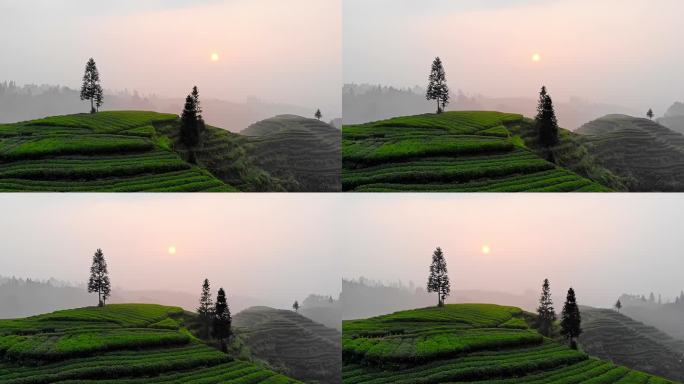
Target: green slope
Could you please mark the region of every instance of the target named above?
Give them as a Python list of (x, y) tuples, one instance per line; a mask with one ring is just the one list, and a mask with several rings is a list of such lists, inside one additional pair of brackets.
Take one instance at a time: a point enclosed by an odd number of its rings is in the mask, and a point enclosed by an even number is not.
[(99, 191), (104, 192), (155, 191), (231, 191), (236, 189), (220, 180), (206, 170), (186, 162), (169, 148), (167, 143), (156, 131), (156, 127), (163, 124), (174, 124), (177, 119), (176, 115), (136, 111), (113, 111), (94, 114), (82, 114), (50, 117), (42, 119), (11, 124), (0, 125), (0, 191)]
[(342, 156), (343, 160), (342, 183), (343, 190), (350, 191), (462, 191), (466, 192), (487, 191), (499, 192), (520, 191), (605, 191), (610, 189), (601, 184), (581, 176), (574, 171), (548, 161), (532, 148), (528, 147), (521, 135), (530, 121), (520, 115), (480, 111), (474, 112), (464, 111), (401, 117), (359, 125), (344, 126), (342, 133)]
[(350, 383), (502, 383), (669, 383), (669, 381), (593, 358), (543, 337), (527, 326), (523, 312), (517, 308), (486, 304), (455, 304), (439, 308), (435, 307), (405, 311), (368, 319), (343, 321), (343, 383)]
[(608, 115), (583, 125), (575, 132), (580, 133), (590, 154), (594, 157), (606, 168), (625, 179), (629, 191), (684, 191), (684, 135), (667, 128), (650, 120), (624, 115)]
[(7, 384), (30, 383), (271, 383), (295, 383), (299, 382), (249, 362), (233, 360), (230, 356), (204, 344), (183, 328), (184, 313), (181, 308), (147, 304), (114, 304), (102, 308), (92, 307), (61, 311), (23, 319), (0, 320), (0, 382)]
[(583, 333), (580, 337), (581, 348), (595, 357), (678, 381), (684, 381), (684, 342), (673, 338), (655, 328), (634, 320), (613, 310), (582, 307), (581, 311), (583, 322)]
[(341, 358), (340, 332), (312, 321), (292, 311), (275, 309), (266, 307), (251, 307), (235, 315), (232, 321), (240, 338), (247, 347), (254, 358), (264, 361), (269, 365), (290, 376), (306, 382), (313, 382), (325, 384), (340, 383)]

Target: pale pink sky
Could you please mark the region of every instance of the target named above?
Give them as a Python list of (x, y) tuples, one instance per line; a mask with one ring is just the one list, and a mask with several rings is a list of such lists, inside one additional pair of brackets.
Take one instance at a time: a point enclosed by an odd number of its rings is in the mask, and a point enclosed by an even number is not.
[[(92, 255), (97, 248), (102, 248), (108, 263), (112, 286), (127, 289), (159, 289), (195, 293), (206, 276), (216, 287), (222, 286), (232, 294), (283, 302), (286, 308), (294, 298), (304, 299), (310, 293), (338, 296), (340, 289), (339, 259), (334, 256), (335, 237), (334, 226), (335, 216), (328, 195), (230, 194), (0, 194), (0, 232), (4, 234), (0, 247), (0, 275), (46, 279), (51, 277), (72, 282), (82, 283), (87, 281)], [(176, 255), (169, 255), (168, 246), (176, 246)]]
[[(583, 304), (610, 307), (621, 293), (662, 293), (664, 298), (674, 298), (684, 287), (682, 279), (684, 238), (680, 233), (684, 219), (684, 198), (677, 194), (373, 194), (356, 194), (343, 200), (339, 206), (343, 219), (339, 231), (345, 234), (339, 253), (345, 257), (343, 276), (347, 278), (365, 277), (385, 281), (411, 281), (424, 288), (432, 253), (437, 246), (441, 246), (446, 255), (453, 290), (474, 289), (521, 293), (527, 290), (537, 291), (544, 278), (549, 278), (558, 293), (573, 285)], [(481, 251), (482, 245), (490, 245), (491, 252), (487, 255)]]
[[(128, 0), (97, 2), (82, 0), (5, 0), (0, 5), (3, 22), (0, 44), (7, 53), (0, 62), (0, 80), (14, 80), (20, 83), (57, 84), (78, 87), (86, 61), (91, 55), (95, 58), (101, 73), (103, 87), (118, 90), (127, 89), (166, 96), (184, 97), (195, 84), (205, 97), (239, 101), (252, 96), (266, 100), (328, 110), (328, 116), (340, 116), (341, 58), (341, 0), (148, 0), (144, 1)], [(220, 59), (213, 63), (210, 58), (215, 51)]]
[[(535, 97), (541, 85), (545, 83), (556, 100), (564, 101), (575, 96), (591, 101), (622, 105), (646, 111), (650, 106), (660, 115), (675, 101), (684, 99), (684, 52), (681, 48), (681, 38), (684, 34), (684, 2), (677, 0), (644, 1), (640, 0), (423, 0), (345, 0), (343, 26), (344, 64), (344, 82), (369, 83), (399, 86), (426, 85), (431, 62), (437, 55), (443, 59), (450, 89), (494, 97)], [(541, 60), (535, 63), (531, 59), (534, 53), (541, 54)]]

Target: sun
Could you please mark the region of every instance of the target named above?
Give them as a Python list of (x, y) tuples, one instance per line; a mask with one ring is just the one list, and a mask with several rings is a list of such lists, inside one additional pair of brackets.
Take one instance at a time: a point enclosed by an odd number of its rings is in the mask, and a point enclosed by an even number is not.
[(219, 60), (219, 56), (218, 53), (214, 52), (212, 53), (211, 53), (210, 57), (211, 61), (215, 62)]
[(531, 58), (533, 62), (539, 62), (541, 59), (541, 57), (539, 53), (534, 53)]
[(174, 246), (169, 246), (168, 249), (168, 253), (171, 255), (175, 255), (176, 253), (176, 247)]
[(490, 246), (485, 244), (481, 248), (481, 252), (486, 255), (490, 253), (491, 249), (490, 250)]

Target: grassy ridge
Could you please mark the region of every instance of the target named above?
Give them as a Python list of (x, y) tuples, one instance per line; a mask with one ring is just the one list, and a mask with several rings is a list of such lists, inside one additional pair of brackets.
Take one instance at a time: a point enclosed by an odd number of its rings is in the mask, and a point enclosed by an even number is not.
[(359, 383), (501, 383), (671, 383), (666, 380), (595, 359), (545, 338), (527, 327), (522, 311), (516, 308), (484, 304), (457, 304), (399, 312), (362, 320), (343, 321), (343, 380), (344, 384)]
[(343, 163), (342, 186), (345, 191), (607, 191), (607, 187), (553, 164), (526, 147), (525, 142), (519, 135), (520, 127), (526, 121), (521, 115), (496, 112), (478, 112), (464, 111), (401, 117), (364, 124), (343, 127), (342, 148)]
[(185, 161), (171, 150), (168, 140), (157, 132), (157, 125), (178, 125), (176, 115), (137, 111), (109, 111), (92, 114), (82, 114), (50, 117), (20, 123), (0, 125), (0, 191), (230, 191), (235, 189), (204, 170)]
[(93, 307), (62, 311), (23, 319), (0, 320), (0, 382), (9, 384), (30, 383), (82, 383), (86, 382), (137, 383), (207, 383), (211, 382), (240, 383), (296, 383), (297, 381), (248, 362), (232, 360), (230, 356), (206, 345), (193, 337), (182, 325), (185, 314), (181, 308), (144, 304), (117, 304), (101, 308)]

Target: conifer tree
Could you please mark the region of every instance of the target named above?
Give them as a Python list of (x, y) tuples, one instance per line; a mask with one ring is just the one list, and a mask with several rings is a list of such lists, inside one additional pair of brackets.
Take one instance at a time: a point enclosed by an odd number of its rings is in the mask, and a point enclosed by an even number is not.
[(647, 112), (647, 116), (651, 121), (654, 115), (653, 111), (649, 107), (649, 110)]
[(295, 301), (293, 305), (292, 304), (292, 308), (296, 311), (294, 312), (298, 312), (299, 306), (300, 308), (298, 301)]
[(440, 247), (437, 247), (432, 256), (432, 262), (430, 266), (430, 272), (427, 284), (427, 291), (437, 293), (438, 297), (438, 306), (443, 306), (445, 300), (450, 294), (450, 284), (445, 257)]
[(619, 313), (622, 306), (621, 301), (618, 299), (614, 306), (615, 306), (616, 309)]
[(215, 307), (213, 311), (213, 325), (212, 329), (213, 337), (219, 340), (221, 350), (227, 352), (226, 341), (231, 335), (231, 331), (232, 319), (225, 292), (223, 288), (219, 288), (217, 295)]
[(107, 264), (102, 250), (98, 248), (94, 254), (92, 260), (92, 264), (90, 270), (90, 276), (88, 284), (88, 292), (98, 292), (98, 306), (102, 307), (106, 304), (106, 300), (110, 295), (111, 290), (109, 277), (108, 276)]
[[(181, 116), (180, 138), (184, 145), (189, 148), (195, 148), (200, 142), (201, 134), (204, 129), (205, 125), (201, 115), (202, 111), (200, 105), (198, 89), (195, 85), (190, 94), (186, 96), (184, 107)], [(191, 152), (191, 158), (193, 153), (195, 152)]]
[(201, 326), (201, 331), (200, 329), (201, 337), (205, 338), (209, 336), (212, 321), (214, 307), (211, 296), (210, 285), (209, 281), (205, 278), (202, 286), (202, 290), (199, 302), (199, 306), (197, 309)]
[(437, 114), (442, 113), (449, 102), (449, 89), (447, 85), (445, 72), (440, 58), (436, 57), (432, 63), (431, 72), (429, 76), (429, 81), (426, 93), (426, 100), (435, 100), (437, 104)]
[(553, 324), (556, 319), (556, 314), (553, 305), (550, 288), (550, 284), (548, 279), (544, 279), (542, 290), (537, 311), (538, 316), (537, 321), (537, 325), (540, 333), (545, 336), (550, 337), (553, 328)]
[(91, 105), (90, 113), (96, 113), (101, 105), (103, 104), (103, 91), (100, 83), (99, 73), (94, 59), (91, 56), (86, 65), (85, 70), (82, 81), (83, 81), (80, 96), (80, 100), (89, 100)]
[(537, 110), (537, 114), (535, 118), (535, 124), (538, 134), (540, 144), (547, 148), (558, 143), (558, 127), (552, 100), (550, 96), (547, 92), (546, 87), (542, 86), (539, 96)]
[(317, 109), (314, 116), (315, 116), (316, 119), (320, 120), (322, 118), (322, 114), (320, 110), (321, 109)]
[(561, 325), (561, 334), (566, 337), (573, 349), (577, 349), (575, 338), (579, 337), (582, 332), (581, 327), (581, 317), (578, 305), (577, 304), (575, 294), (573, 288), (569, 288), (562, 312)]
[(202, 120), (202, 111), (199, 98), (199, 94), (197, 86), (193, 86), (193, 88), (191, 94), (192, 97), (194, 102), (196, 117), (198, 120)]

